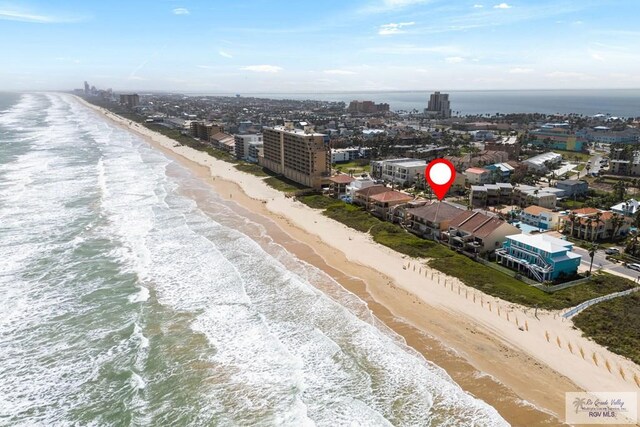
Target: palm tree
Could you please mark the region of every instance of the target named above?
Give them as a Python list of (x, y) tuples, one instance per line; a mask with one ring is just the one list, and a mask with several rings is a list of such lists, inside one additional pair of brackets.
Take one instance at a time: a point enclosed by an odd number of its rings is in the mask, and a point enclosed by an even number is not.
[(591, 244), (588, 249), (590, 258), (590, 266), (588, 274), (590, 277), (591, 273), (593, 264), (594, 257), (598, 249), (598, 244)]
[(613, 187), (614, 191), (614, 193), (616, 196), (616, 201), (622, 201), (625, 199), (626, 191), (626, 185), (624, 181), (620, 180), (615, 183)]
[(618, 214), (614, 212), (611, 218), (612, 232), (612, 238), (615, 238), (619, 229), (621, 228), (624, 223), (624, 218)]
[(594, 219), (592, 220), (592, 224), (595, 224), (595, 234), (593, 227), (591, 230), (592, 236), (591, 240), (593, 241), (597, 240), (599, 224), (604, 222), (601, 220), (602, 214), (602, 212), (598, 212), (594, 215)]

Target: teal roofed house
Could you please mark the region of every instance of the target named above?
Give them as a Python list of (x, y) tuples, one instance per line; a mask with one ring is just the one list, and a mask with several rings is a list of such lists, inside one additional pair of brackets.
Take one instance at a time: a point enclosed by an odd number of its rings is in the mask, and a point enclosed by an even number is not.
[(557, 238), (543, 234), (530, 235), (524, 234), (506, 236), (506, 240), (501, 249), (496, 250), (497, 261), (506, 266), (530, 277), (540, 282), (551, 281), (564, 277), (569, 277), (575, 275), (581, 262), (581, 256), (573, 252), (573, 243)]

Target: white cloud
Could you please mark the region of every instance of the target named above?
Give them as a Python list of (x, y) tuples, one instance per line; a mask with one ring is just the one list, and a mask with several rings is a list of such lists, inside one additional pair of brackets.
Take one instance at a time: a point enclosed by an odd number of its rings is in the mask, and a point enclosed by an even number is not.
[(433, 0), (377, 0), (361, 9), (360, 10), (361, 13), (382, 13), (396, 10), (400, 10), (411, 6), (429, 2)]
[(5, 9), (0, 9), (0, 20), (18, 21), (22, 22), (37, 23), (72, 23), (84, 21), (84, 18), (78, 17), (67, 17), (37, 14), (24, 11)]
[(176, 8), (174, 9), (173, 9), (172, 13), (176, 15), (189, 15), (190, 13), (190, 11), (188, 9), (184, 8)]
[(250, 65), (252, 66), (247, 66), (239, 68), (242, 70), (255, 72), (266, 73), (276, 73), (282, 71), (283, 69), (282, 67), (271, 65)]
[(411, 26), (415, 25), (415, 22), (402, 22), (400, 23), (392, 23), (381, 25), (378, 32), (379, 35), (392, 35), (406, 32), (401, 30), (404, 27)]
[(479, 9), (480, 8), (484, 8), (484, 5), (480, 4), (475, 4), (474, 3), (473, 8)]
[(220, 51), (218, 52), (220, 56), (227, 58), (232, 58), (234, 57), (230, 54), (222, 50), (218, 50)]
[(599, 61), (604, 61), (605, 59), (601, 54), (597, 52), (592, 52), (591, 55), (592, 59)]
[(512, 6), (508, 4), (503, 2), (504, 3), (497, 4), (492, 7), (495, 9), (508, 9), (512, 8)]
[(453, 57), (449, 57), (445, 58), (445, 62), (449, 63), (453, 63), (453, 64), (457, 63), (461, 63), (465, 61), (466, 60), (462, 57), (456, 56), (451, 56)]
[(508, 70), (509, 73), (514, 74), (528, 74), (533, 72), (534, 70), (530, 68), (526, 68), (516, 67)]
[(455, 55), (461, 52), (460, 48), (448, 45), (434, 46), (419, 46), (411, 44), (391, 44), (393, 45), (378, 46), (365, 49), (365, 52), (368, 52), (380, 54), (405, 55), (409, 55), (429, 53), (438, 53), (446, 55)]
[(335, 75), (353, 75), (357, 74), (356, 72), (347, 70), (335, 69), (329, 69), (331, 70), (326, 70), (322, 71), (326, 74)]

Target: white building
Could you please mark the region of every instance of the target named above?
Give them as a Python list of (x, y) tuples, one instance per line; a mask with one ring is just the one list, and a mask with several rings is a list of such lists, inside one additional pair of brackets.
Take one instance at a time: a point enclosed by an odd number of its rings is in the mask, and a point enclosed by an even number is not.
[(344, 193), (352, 199), (350, 200), (354, 200), (356, 192), (362, 189), (375, 185), (375, 183), (372, 179), (368, 178), (358, 178), (347, 185)]
[(263, 136), (260, 134), (234, 134), (235, 144), (235, 150), (236, 158), (245, 160), (250, 161), (257, 162), (257, 156), (250, 160), (249, 155), (250, 145), (254, 144), (254, 151), (256, 146), (263, 146)]
[(638, 211), (640, 211), (640, 202), (634, 199), (629, 199), (628, 201), (622, 202), (611, 207), (611, 211), (622, 215), (631, 217), (635, 216)]
[(350, 148), (331, 149), (331, 164), (349, 162), (360, 158), (360, 147), (348, 147)]
[(562, 157), (560, 154), (553, 152), (547, 152), (523, 161), (523, 165), (524, 164), (531, 170), (541, 173), (545, 173), (549, 171), (554, 166), (560, 164), (562, 161)]
[(409, 186), (414, 184), (416, 180), (423, 179), (427, 163), (426, 160), (422, 160), (407, 158), (396, 159), (377, 161), (371, 162), (372, 168), (372, 175), (373, 177), (404, 186)]

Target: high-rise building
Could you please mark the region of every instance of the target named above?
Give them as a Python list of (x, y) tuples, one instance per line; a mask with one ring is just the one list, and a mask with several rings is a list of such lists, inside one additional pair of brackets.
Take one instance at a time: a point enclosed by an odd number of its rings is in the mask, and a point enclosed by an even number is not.
[(211, 136), (224, 131), (224, 127), (222, 124), (214, 123), (205, 123), (196, 121), (190, 122), (190, 132), (192, 136), (199, 139), (203, 141), (210, 141)]
[(440, 92), (436, 92), (431, 94), (428, 102), (428, 106), (424, 113), (428, 116), (440, 118), (451, 118), (451, 111), (449, 99), (449, 94), (441, 94)]
[(389, 104), (385, 103), (376, 104), (372, 101), (361, 101), (355, 100), (350, 102), (348, 109), (347, 108), (348, 112), (357, 113), (364, 113), (369, 114), (385, 112), (389, 112)]
[(120, 94), (120, 104), (126, 105), (131, 108), (136, 107), (139, 103), (139, 95), (135, 94)]
[(257, 162), (257, 157), (253, 156), (250, 156), (250, 148), (253, 144), (255, 150), (257, 146), (262, 146), (263, 142), (263, 136), (260, 134), (237, 134), (234, 136), (235, 142), (235, 154), (237, 159), (247, 160), (248, 161)]
[(330, 151), (324, 135), (313, 131), (312, 127), (306, 125), (304, 129), (296, 129), (290, 121), (283, 126), (277, 126), (263, 129), (263, 154), (259, 159), (259, 164), (272, 171), (283, 175), (287, 178), (308, 187), (320, 188), (323, 180), (330, 175)]
[(84, 83), (84, 93), (85, 95), (89, 95), (90, 93), (90, 86), (88, 82), (86, 80)]

